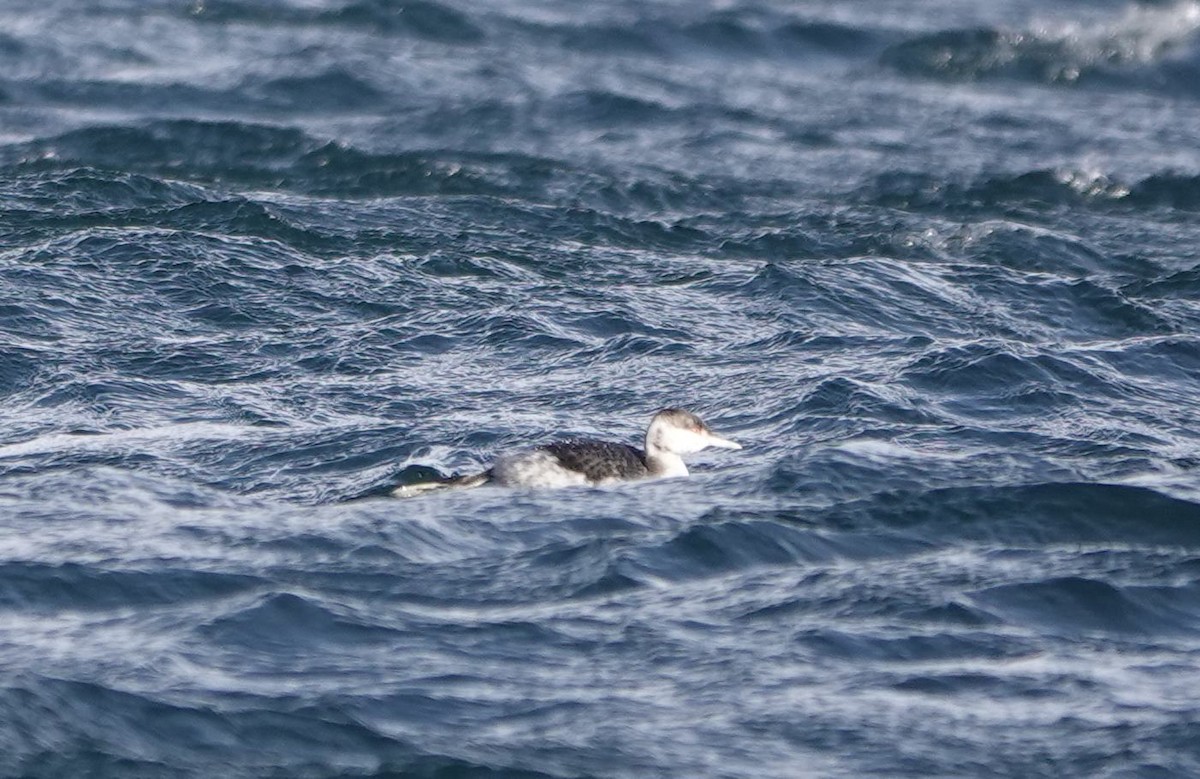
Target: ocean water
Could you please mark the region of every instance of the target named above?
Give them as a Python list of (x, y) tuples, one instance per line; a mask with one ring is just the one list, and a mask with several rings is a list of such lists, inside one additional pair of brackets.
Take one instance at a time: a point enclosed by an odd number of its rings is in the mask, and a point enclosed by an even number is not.
[[(1200, 777), (1200, 2), (715, 0), (496, 0), (9, 0), (0, 7), (0, 777)], [(412, 474), (476, 470), (496, 452), (574, 434), (637, 442), (652, 412), (684, 405), (746, 448), (695, 456), (691, 479), (558, 491), (479, 489), (398, 500), (382, 494)]]

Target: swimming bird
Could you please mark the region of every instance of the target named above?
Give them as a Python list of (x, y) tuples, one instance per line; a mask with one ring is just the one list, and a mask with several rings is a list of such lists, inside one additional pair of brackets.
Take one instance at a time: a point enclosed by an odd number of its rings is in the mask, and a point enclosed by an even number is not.
[(435, 481), (400, 486), (391, 493), (395, 497), (406, 497), (428, 491), (449, 488), (465, 488), (491, 484), (509, 487), (556, 487), (598, 485), (642, 479), (688, 476), (688, 470), (681, 457), (711, 447), (742, 449), (740, 444), (717, 435), (695, 414), (678, 408), (666, 408), (656, 413), (649, 423), (643, 449), (619, 443), (589, 439), (570, 439), (499, 457), (488, 470), (474, 474), (449, 476)]

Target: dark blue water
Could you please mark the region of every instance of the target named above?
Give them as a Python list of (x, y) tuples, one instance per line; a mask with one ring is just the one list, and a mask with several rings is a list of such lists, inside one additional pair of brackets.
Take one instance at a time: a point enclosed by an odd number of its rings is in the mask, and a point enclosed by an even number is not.
[[(544, 0), (9, 0), (0, 22), (0, 775), (36, 777), (1200, 777), (1200, 3), (761, 0), (573, 3)], [(468, 472), (499, 450), (579, 433), (636, 442), (652, 412), (668, 404), (688, 407), (747, 448), (696, 457), (692, 479), (564, 491), (473, 490), (406, 500), (371, 498), (417, 467)]]

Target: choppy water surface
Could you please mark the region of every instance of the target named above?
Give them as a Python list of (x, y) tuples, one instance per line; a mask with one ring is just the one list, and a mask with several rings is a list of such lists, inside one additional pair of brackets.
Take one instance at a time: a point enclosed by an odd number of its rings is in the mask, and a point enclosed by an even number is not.
[[(859, 777), (1186, 777), (1200, 774), (1200, 2), (955, 2), (402, 2), (383, 0), (12, 0), (0, 13), (0, 775), (13, 776)], [(670, 403), (692, 408), (747, 449), (698, 456), (691, 480), (548, 493), (481, 489), (410, 500), (368, 499), (415, 465), (467, 471), (501, 449), (574, 433), (636, 441), (651, 412)]]

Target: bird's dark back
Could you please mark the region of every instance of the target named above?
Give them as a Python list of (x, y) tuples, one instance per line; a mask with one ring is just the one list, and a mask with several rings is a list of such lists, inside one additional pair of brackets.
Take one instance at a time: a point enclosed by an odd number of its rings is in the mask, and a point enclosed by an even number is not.
[(565, 468), (582, 473), (591, 481), (639, 479), (646, 477), (648, 472), (642, 451), (634, 447), (618, 443), (585, 439), (574, 439), (550, 444), (538, 448), (553, 455)]

